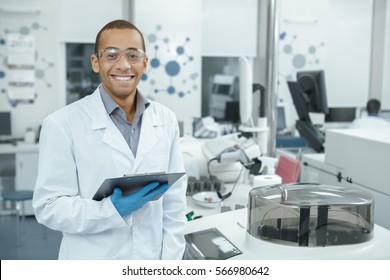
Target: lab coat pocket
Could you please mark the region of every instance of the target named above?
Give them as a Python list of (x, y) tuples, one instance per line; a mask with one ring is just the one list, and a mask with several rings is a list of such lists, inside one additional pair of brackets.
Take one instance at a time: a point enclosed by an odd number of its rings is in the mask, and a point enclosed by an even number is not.
[(151, 157), (149, 161), (148, 168), (148, 172), (167, 172), (168, 170), (169, 162), (169, 158), (168, 154), (164, 155), (159, 155)]
[[(59, 255), (59, 259), (79, 260), (84, 259), (88, 259), (90, 260), (95, 259), (99, 260), (100, 259), (118, 259), (118, 253), (120, 246), (121, 248), (123, 242), (118, 241), (118, 236), (115, 235), (114, 231), (111, 230), (100, 233), (92, 234), (64, 234), (60, 249)], [(112, 242), (108, 245), (106, 240), (114, 240), (117, 242)]]

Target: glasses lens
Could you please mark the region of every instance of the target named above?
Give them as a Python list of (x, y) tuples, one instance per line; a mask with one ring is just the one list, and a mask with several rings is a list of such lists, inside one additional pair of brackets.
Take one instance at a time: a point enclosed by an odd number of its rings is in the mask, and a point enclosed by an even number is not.
[(105, 60), (110, 62), (114, 62), (118, 59), (120, 55), (120, 51), (118, 49), (112, 48), (107, 48), (109, 49), (105, 49), (101, 54), (101, 57)]
[(141, 51), (137, 49), (127, 49), (125, 52), (126, 56), (130, 62), (131, 63), (136, 63), (142, 61), (142, 60), (144, 57), (144, 53)]

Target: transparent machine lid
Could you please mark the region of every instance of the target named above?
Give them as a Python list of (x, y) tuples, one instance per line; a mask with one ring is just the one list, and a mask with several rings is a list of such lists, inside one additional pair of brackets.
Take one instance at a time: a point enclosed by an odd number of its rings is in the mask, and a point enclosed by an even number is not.
[(374, 201), (372, 196), (367, 192), (351, 186), (350, 187), (314, 184), (301, 183), (297, 184), (277, 185), (256, 188), (250, 191), (249, 196), (248, 221), (248, 231), (252, 236), (261, 239), (288, 245), (305, 246), (323, 246), (361, 243), (373, 238), (374, 221), (373, 217)]

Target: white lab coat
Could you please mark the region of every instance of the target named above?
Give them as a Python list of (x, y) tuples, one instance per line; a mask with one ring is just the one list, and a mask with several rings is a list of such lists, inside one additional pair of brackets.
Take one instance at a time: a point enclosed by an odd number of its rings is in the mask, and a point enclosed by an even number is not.
[(59, 255), (59, 259), (181, 259), (185, 248), (185, 242), (183, 233), (185, 225), (186, 177), (183, 177), (176, 183), (157, 201), (151, 201), (135, 212), (123, 218), (119, 215), (110, 199), (106, 198), (99, 202), (91, 199), (105, 178), (120, 176), (131, 173), (160, 172), (184, 172), (184, 165), (178, 144), (179, 130), (175, 115), (164, 106), (153, 101), (143, 114), (141, 131), (137, 153), (135, 158), (121, 133), (107, 114), (98, 89), (93, 94), (63, 108), (45, 118), (41, 131), (40, 142), (39, 169), (33, 201), (37, 221), (54, 230), (62, 231), (63, 235)]
[(390, 123), (381, 118), (377, 116), (364, 116), (362, 117), (354, 120), (351, 125), (350, 128), (390, 128)]

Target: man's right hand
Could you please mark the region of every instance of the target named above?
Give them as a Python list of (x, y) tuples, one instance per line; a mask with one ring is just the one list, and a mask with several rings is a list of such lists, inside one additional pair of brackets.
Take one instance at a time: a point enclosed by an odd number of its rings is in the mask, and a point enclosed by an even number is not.
[(152, 182), (142, 188), (136, 192), (129, 195), (123, 195), (120, 188), (115, 188), (113, 193), (110, 197), (113, 204), (119, 213), (122, 217), (126, 216), (139, 209), (145, 204), (152, 199), (160, 195), (165, 192), (169, 188), (168, 184), (163, 184), (159, 186), (159, 182)]

